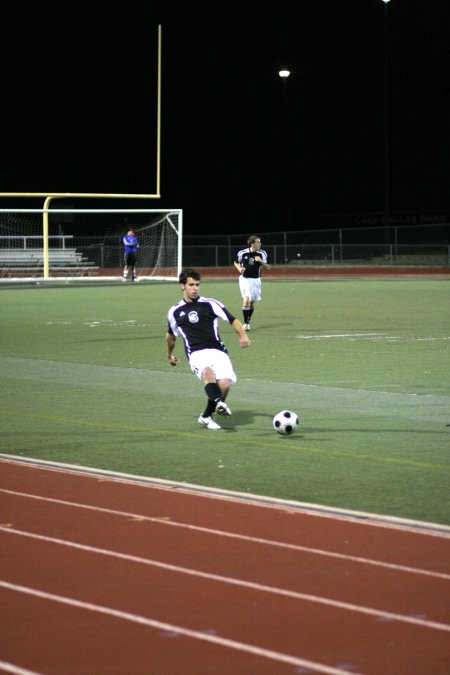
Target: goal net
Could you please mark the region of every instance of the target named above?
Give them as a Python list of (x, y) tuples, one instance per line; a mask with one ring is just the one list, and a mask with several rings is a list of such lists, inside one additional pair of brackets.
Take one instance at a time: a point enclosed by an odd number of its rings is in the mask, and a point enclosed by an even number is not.
[(130, 230), (135, 233), (139, 243), (136, 266), (138, 280), (177, 280), (182, 267), (182, 210), (108, 209), (18, 209), (14, 210), (0, 209), (0, 277), (4, 279), (45, 277), (84, 278), (104, 280), (122, 280), (125, 261), (124, 254), (123, 238)]

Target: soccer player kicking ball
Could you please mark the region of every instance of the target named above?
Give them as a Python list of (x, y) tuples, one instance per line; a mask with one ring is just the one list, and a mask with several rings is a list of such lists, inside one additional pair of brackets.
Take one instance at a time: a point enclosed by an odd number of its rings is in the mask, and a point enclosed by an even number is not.
[(173, 353), (178, 335), (182, 338), (186, 355), (192, 371), (203, 384), (208, 401), (205, 409), (198, 419), (199, 424), (203, 427), (216, 430), (221, 428), (213, 418), (214, 412), (228, 417), (232, 413), (225, 401), (231, 386), (237, 379), (226, 348), (220, 337), (217, 324), (219, 318), (229, 323), (238, 335), (241, 348), (250, 347), (250, 341), (240, 321), (231, 314), (221, 302), (212, 298), (206, 298), (199, 294), (201, 273), (191, 268), (186, 268), (179, 274), (179, 283), (183, 293), (182, 299), (170, 308), (167, 315), (168, 325), (166, 336), (167, 354), (170, 365), (175, 366), (181, 362)]

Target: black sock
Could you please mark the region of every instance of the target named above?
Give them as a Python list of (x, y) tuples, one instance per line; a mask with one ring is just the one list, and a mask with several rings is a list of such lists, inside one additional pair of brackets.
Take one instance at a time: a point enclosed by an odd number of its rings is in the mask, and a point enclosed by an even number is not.
[(217, 403), (218, 401), (222, 400), (222, 396), (220, 388), (217, 383), (207, 383), (204, 388), (207, 396), (209, 400), (214, 401)]
[(249, 308), (243, 308), (243, 311), (244, 323), (249, 323), (251, 315), (251, 309)]
[(211, 416), (215, 409), (218, 402), (222, 400), (221, 390), (217, 383), (207, 383), (204, 388), (206, 393), (208, 397), (208, 403), (203, 416)]
[(251, 318), (254, 311), (254, 308), (250, 308), (248, 311), (248, 316), (247, 323), (250, 323)]
[(209, 417), (215, 412), (216, 402), (214, 401), (208, 400), (208, 403), (205, 410), (202, 415), (204, 417)]

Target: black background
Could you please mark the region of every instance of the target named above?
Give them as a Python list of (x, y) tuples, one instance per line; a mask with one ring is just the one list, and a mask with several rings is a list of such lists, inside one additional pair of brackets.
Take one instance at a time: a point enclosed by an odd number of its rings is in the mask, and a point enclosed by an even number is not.
[[(1, 10), (1, 149), (0, 192), (77, 192), (154, 193), (156, 189), (156, 112), (157, 26), (162, 24), (162, 97), (161, 200), (144, 203), (133, 199), (112, 206), (183, 208), (185, 233), (244, 233), (317, 228), (355, 222), (360, 214), (394, 214), (445, 211), (449, 206), (449, 49), (450, 3), (442, 0), (351, 0), (304, 0), (249, 3), (213, 0), (209, 2), (147, 2), (109, 3), (106, 9), (91, 3), (12, 3)], [(1, 205), (42, 206), (43, 199), (22, 201), (2, 198)], [(277, 74), (282, 66), (291, 69), (291, 77), (285, 82)], [(388, 160), (388, 202), (385, 189), (386, 156)], [(105, 204), (91, 200), (88, 205), (94, 208)], [(389, 143), (386, 154), (386, 119)]]

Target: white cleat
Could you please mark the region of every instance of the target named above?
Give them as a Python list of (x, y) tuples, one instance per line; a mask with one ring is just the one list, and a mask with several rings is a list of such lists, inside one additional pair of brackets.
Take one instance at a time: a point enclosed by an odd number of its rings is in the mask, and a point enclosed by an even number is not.
[(203, 417), (201, 414), (198, 419), (199, 424), (203, 427), (210, 429), (216, 430), (221, 429), (220, 425), (217, 424), (210, 416), (208, 417)]
[(244, 322), (243, 327), (245, 331), (249, 331), (250, 329), (250, 325), (249, 323), (245, 323)]
[(221, 401), (216, 405), (215, 412), (217, 413), (225, 416), (229, 416), (232, 414), (230, 409), (225, 402)]

